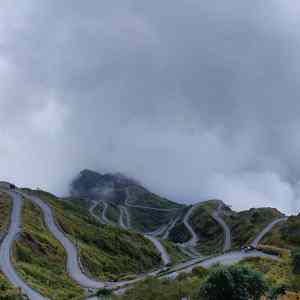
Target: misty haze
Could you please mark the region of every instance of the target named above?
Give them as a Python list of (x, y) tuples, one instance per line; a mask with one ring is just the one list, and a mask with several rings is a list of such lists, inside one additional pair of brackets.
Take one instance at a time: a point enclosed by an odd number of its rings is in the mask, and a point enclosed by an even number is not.
[(70, 182), (82, 169), (91, 169), (103, 173), (121, 173), (137, 180), (153, 191), (180, 203), (189, 204), (208, 199), (222, 199), (238, 210), (262, 206), (273, 206), (287, 213), (299, 213), (300, 141), (299, 129), (300, 101), (299, 17), (300, 9), (299, 1), (253, 1), (246, 3), (239, 1), (219, 2), (183, 1), (91, 1), (87, 4), (80, 1), (30, 1), (16, 5), (11, 1), (2, 1), (0, 7), (0, 68), (1, 88), (0, 92), (1, 178), (21, 186), (39, 187), (60, 195), (67, 195)]

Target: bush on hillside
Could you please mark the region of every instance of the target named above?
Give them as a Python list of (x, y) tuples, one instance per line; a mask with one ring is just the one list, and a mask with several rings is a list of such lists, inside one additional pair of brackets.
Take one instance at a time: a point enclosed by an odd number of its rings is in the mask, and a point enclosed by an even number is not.
[(203, 284), (200, 289), (199, 295), (199, 299), (214, 300), (247, 300), (251, 299), (256, 300), (260, 299), (265, 293), (267, 290), (267, 284), (263, 278), (262, 274), (252, 270), (247, 267), (243, 266), (233, 266), (229, 267), (225, 267), (219, 268), (211, 272), (207, 279)]
[(257, 248), (257, 250), (261, 251), (267, 254), (279, 256), (282, 258), (290, 256), (289, 255), (289, 250), (277, 247), (270, 245), (258, 245)]
[(293, 272), (298, 275), (300, 275), (300, 249), (293, 251), (292, 256)]

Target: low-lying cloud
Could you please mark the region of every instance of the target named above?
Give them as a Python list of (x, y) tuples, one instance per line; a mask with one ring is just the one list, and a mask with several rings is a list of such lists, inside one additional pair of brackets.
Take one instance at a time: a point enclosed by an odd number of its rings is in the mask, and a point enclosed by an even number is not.
[(104, 172), (121, 172), (134, 177), (156, 192), (178, 201), (189, 203), (208, 198), (221, 198), (239, 210), (255, 206), (274, 206), (289, 213), (299, 212), (300, 144), (300, 56), (299, 38), (300, 6), (296, 0), (288, 1), (272, 0), (265, 4), (257, 0), (246, 3), (233, 0), (222, 3), (213, 0), (206, 3), (192, 0), (155, 2), (141, 0), (73, 2), (28, 0), (26, 4), (3, 0), (0, 5), (0, 177), (21, 185), (43, 187), (60, 194), (65, 193), (72, 177), (84, 167)]

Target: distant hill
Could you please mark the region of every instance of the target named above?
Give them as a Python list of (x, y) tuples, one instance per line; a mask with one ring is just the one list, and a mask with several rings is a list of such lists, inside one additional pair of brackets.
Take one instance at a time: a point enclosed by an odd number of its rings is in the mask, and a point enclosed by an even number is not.
[(184, 205), (179, 204), (157, 195), (151, 192), (144, 187), (139, 182), (120, 173), (112, 174), (101, 174), (97, 172), (89, 170), (84, 170), (79, 173), (79, 175), (72, 181), (70, 191), (72, 196), (78, 197), (89, 198), (97, 200), (100, 198), (107, 200), (109, 200), (115, 204), (122, 204), (127, 200), (132, 205), (138, 205), (149, 206), (155, 208), (163, 208), (167, 209), (184, 207)]

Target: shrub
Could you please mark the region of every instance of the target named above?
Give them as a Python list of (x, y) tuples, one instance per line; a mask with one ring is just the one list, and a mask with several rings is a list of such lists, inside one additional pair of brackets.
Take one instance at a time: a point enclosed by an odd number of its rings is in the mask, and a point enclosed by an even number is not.
[(103, 289), (99, 289), (96, 294), (97, 297), (104, 297), (102, 298), (108, 297), (112, 295), (112, 291), (104, 288)]
[(202, 278), (206, 276), (209, 272), (208, 270), (201, 266), (196, 266), (198, 267), (193, 268), (192, 273), (193, 275), (199, 277), (197, 278)]
[(261, 251), (267, 254), (279, 256), (282, 258), (288, 257), (289, 255), (289, 251), (286, 249), (281, 248), (273, 246), (267, 245), (259, 245), (257, 248), (257, 250)]
[(298, 275), (300, 275), (300, 249), (299, 249), (295, 251), (293, 251), (292, 256), (293, 272)]
[(285, 295), (287, 290), (287, 287), (285, 285), (281, 285), (279, 286), (271, 289), (271, 290), (269, 294), (269, 299), (271, 300), (275, 300), (279, 298), (281, 296)]
[(258, 300), (265, 293), (267, 289), (267, 285), (261, 274), (248, 268), (244, 266), (233, 266), (224, 268), (226, 267), (219, 268), (215, 270), (209, 275), (207, 279), (203, 284), (200, 289), (199, 295), (199, 299), (214, 300), (246, 300), (251, 299)]

